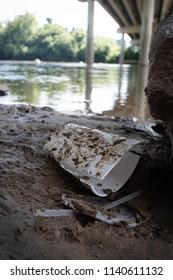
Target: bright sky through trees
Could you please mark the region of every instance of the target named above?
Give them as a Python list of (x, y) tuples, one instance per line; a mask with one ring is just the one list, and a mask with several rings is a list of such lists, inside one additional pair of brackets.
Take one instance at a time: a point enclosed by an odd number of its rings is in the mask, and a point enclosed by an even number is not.
[[(4, 1), (0, 0), (1, 5), (0, 22), (5, 22), (10, 19), (13, 19), (17, 15), (25, 14), (26, 11), (35, 15), (40, 26), (46, 23), (46, 18), (52, 18), (53, 22), (61, 25), (69, 29), (76, 28), (81, 28), (86, 30), (87, 26), (87, 3), (83, 3), (76, 0), (6, 0)], [(117, 39), (121, 38), (121, 35), (116, 33), (118, 25), (108, 14), (96, 1), (95, 4), (95, 23), (94, 32), (96, 36), (108, 37), (112, 38)]]

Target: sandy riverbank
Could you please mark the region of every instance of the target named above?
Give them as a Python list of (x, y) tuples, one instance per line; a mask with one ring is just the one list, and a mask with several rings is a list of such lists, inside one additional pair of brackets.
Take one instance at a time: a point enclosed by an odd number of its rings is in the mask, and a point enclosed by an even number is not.
[(33, 212), (37, 209), (62, 209), (61, 195), (63, 192), (77, 196), (81, 193), (85, 194), (86, 190), (79, 186), (74, 178), (68, 174), (49, 158), (43, 150), (44, 145), (52, 133), (67, 123), (72, 122), (114, 133), (129, 134), (136, 137), (151, 138), (151, 133), (141, 126), (139, 130), (132, 120), (113, 119), (99, 116), (85, 117), (63, 115), (48, 108), (37, 108), (30, 106), (8, 106), (0, 105), (0, 229), (0, 259), (173, 259), (173, 233), (172, 218), (173, 214), (171, 182), (172, 169), (161, 165), (156, 161), (145, 159), (139, 165), (131, 178), (122, 190), (124, 194), (141, 188), (145, 190), (142, 196), (129, 203), (129, 205), (135, 207), (141, 214), (143, 218), (142, 224), (134, 229), (129, 229), (124, 226), (116, 227), (95, 220), (83, 215), (73, 217), (51, 218), (34, 217)]

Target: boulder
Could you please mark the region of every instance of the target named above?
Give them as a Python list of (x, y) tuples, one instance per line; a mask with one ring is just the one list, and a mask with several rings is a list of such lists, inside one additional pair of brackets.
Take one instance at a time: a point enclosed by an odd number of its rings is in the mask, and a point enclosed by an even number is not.
[(163, 121), (168, 132), (170, 136), (173, 145), (173, 132), (173, 16), (171, 15), (162, 20), (158, 26), (158, 28), (152, 39), (150, 46), (149, 57), (149, 70), (148, 81), (147, 86), (145, 90), (148, 100), (149, 107), (151, 115), (156, 119), (159, 119)]
[(0, 96), (4, 96), (8, 94), (7, 91), (8, 90), (0, 89)]

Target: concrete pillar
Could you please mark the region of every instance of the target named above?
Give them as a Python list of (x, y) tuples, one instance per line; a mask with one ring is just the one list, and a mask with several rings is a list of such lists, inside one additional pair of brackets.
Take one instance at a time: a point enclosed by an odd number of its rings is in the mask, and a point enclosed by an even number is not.
[(153, 26), (153, 22), (154, 8), (155, 0), (144, 0), (143, 3), (142, 23), (141, 34), (141, 43), (140, 41), (141, 47), (139, 61), (139, 65), (142, 66), (147, 66), (149, 63), (148, 56), (150, 43), (152, 35)]
[(119, 59), (119, 64), (121, 64), (121, 66), (124, 62), (125, 56), (125, 42), (124, 33), (122, 33), (121, 46), (121, 51)]
[(144, 91), (147, 85), (148, 78), (148, 74), (149, 68), (148, 66), (143, 66), (142, 68), (139, 64), (138, 68), (137, 83), (137, 91), (136, 89), (137, 94), (136, 97), (140, 100), (139, 105), (137, 109), (138, 110), (138, 114), (141, 120), (144, 120), (150, 115), (149, 111), (149, 107), (147, 102), (147, 98)]
[(86, 56), (86, 63), (89, 67), (90, 66), (93, 64), (94, 60), (94, 49), (93, 45), (94, 41), (94, 0), (88, 0), (88, 22), (87, 35), (87, 39)]
[(86, 68), (86, 86), (85, 97), (86, 113), (92, 113), (90, 106), (91, 105), (91, 101), (92, 87), (93, 74), (92, 69), (92, 65), (88, 66)]

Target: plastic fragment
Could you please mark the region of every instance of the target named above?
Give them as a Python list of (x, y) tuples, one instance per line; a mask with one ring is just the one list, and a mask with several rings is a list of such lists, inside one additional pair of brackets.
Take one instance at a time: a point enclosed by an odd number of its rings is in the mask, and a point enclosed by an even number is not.
[(35, 216), (50, 217), (61, 217), (70, 216), (74, 216), (75, 212), (76, 212), (75, 210), (65, 209), (60, 209), (58, 210), (54, 209), (50, 209), (52, 210), (47, 210), (43, 211), (39, 210), (37, 210), (36, 209)]
[(143, 190), (140, 190), (124, 197), (113, 202), (106, 205), (107, 206), (102, 207), (102, 210), (106, 211), (116, 207), (121, 204), (123, 204), (123, 203), (128, 201), (136, 197), (137, 197), (143, 193)]

